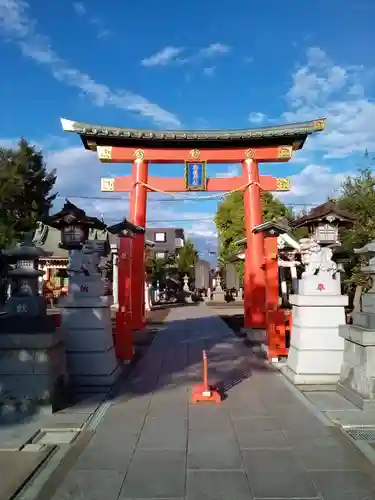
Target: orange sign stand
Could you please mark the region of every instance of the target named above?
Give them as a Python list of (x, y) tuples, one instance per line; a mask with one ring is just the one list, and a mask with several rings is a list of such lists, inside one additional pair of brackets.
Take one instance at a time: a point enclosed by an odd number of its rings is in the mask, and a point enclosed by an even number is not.
[(192, 403), (195, 404), (203, 402), (210, 402), (218, 404), (221, 403), (221, 396), (217, 389), (213, 387), (208, 385), (208, 374), (207, 357), (206, 352), (207, 351), (203, 350), (203, 384), (198, 384), (193, 387), (192, 396)]

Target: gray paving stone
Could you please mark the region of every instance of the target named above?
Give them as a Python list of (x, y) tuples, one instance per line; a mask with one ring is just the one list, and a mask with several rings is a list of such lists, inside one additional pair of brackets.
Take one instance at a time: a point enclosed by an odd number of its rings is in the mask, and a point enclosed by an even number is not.
[(299, 463), (307, 470), (360, 470), (363, 466), (364, 457), (355, 447), (348, 442), (346, 446), (333, 438), (316, 438), (318, 437), (303, 441), (297, 441), (292, 444), (292, 450)]
[(142, 430), (138, 445), (138, 449), (154, 449), (177, 450), (186, 450), (187, 442), (187, 420), (173, 418), (171, 414), (168, 418), (153, 418), (147, 417), (145, 424)]
[(357, 409), (358, 410), (337, 411), (339, 410), (327, 411), (327, 415), (331, 420), (336, 422), (343, 426), (347, 426), (354, 425), (352, 426), (361, 425), (375, 425), (375, 411), (364, 411)]
[(120, 494), (120, 499), (159, 498), (181, 498), (185, 497), (186, 459), (186, 452), (163, 450), (137, 450), (134, 456)]
[(311, 475), (313, 482), (318, 491), (324, 500), (371, 500), (375, 498), (375, 488), (374, 483), (369, 477), (362, 473), (357, 471), (324, 471), (322, 472), (312, 472)]
[(233, 430), (215, 429), (197, 429), (193, 430), (189, 430), (188, 439), (188, 469), (209, 469), (213, 470), (226, 469), (241, 469), (242, 467), (240, 451), (237, 442), (236, 437)]
[(228, 411), (231, 418), (239, 418), (262, 417), (267, 417), (271, 416), (263, 404), (256, 402), (247, 401), (247, 402), (240, 403), (236, 404), (228, 405)]
[(248, 425), (249, 420), (241, 420), (246, 422), (244, 426), (238, 423), (235, 429), (240, 449), (285, 449), (290, 448), (290, 444), (287, 441), (284, 434), (281, 430), (268, 430), (252, 429), (250, 424)]
[(244, 471), (195, 471), (189, 470), (187, 476), (187, 500), (210, 500), (214, 499), (237, 500), (249, 500), (253, 497)]
[(272, 430), (281, 430), (281, 425), (279, 421), (273, 417), (255, 417), (253, 418), (232, 418), (231, 420), (233, 426), (237, 434), (237, 428), (241, 433), (241, 430), (248, 427), (254, 432)]
[(319, 408), (324, 411), (333, 410), (355, 410), (357, 409), (354, 404), (347, 400), (342, 396), (335, 392), (317, 392), (304, 392), (305, 395)]
[(227, 429), (232, 432), (232, 424), (228, 412), (223, 409), (221, 405), (217, 406), (215, 405), (211, 406), (201, 405), (193, 405), (189, 407), (188, 416), (188, 423), (189, 429), (208, 429), (212, 428), (219, 429)]
[(123, 479), (123, 474), (115, 471), (101, 470), (72, 470), (67, 476), (62, 484), (58, 489), (52, 500), (82, 500), (86, 499), (95, 500), (117, 500), (121, 487)]
[(317, 498), (317, 492), (308, 474), (297, 463), (291, 451), (285, 450), (262, 450), (250, 451), (243, 451), (243, 458), (244, 466), (247, 472), (252, 491), (255, 498)]
[(137, 436), (131, 436), (126, 439), (121, 439), (115, 434), (105, 436), (96, 434), (91, 440), (78, 459), (75, 465), (75, 469), (80, 470), (99, 470), (118, 471), (125, 474), (128, 468), (135, 449), (138, 438)]
[(115, 428), (119, 434), (128, 433), (139, 434), (144, 424), (147, 414), (145, 410), (137, 411), (136, 410), (130, 411), (126, 411), (114, 409), (112, 411), (108, 410), (106, 414), (97, 429), (97, 432), (105, 434), (112, 433)]

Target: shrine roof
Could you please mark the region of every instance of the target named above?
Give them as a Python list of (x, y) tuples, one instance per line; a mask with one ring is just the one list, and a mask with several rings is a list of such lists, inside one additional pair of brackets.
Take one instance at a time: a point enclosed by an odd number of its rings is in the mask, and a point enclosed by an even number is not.
[(325, 119), (319, 119), (310, 121), (258, 128), (244, 129), (209, 130), (155, 130), (127, 128), (99, 125), (73, 121), (61, 118), (62, 129), (67, 132), (75, 132), (80, 136), (85, 148), (95, 150), (97, 145), (108, 146), (141, 147), (160, 148), (166, 147), (176, 148), (205, 147), (209, 148), (222, 147), (247, 147), (289, 145), (295, 150), (301, 149), (307, 137), (316, 132), (324, 130), (325, 124)]
[(346, 210), (341, 210), (335, 202), (329, 199), (327, 202), (312, 209), (308, 214), (301, 217), (295, 220), (292, 224), (293, 228), (303, 227), (311, 223), (325, 219), (331, 215), (338, 219), (342, 222), (349, 223), (354, 223), (358, 218)]
[[(33, 242), (36, 246), (48, 251), (52, 252), (52, 255), (46, 259), (48, 260), (61, 259), (66, 261), (69, 257), (69, 251), (60, 247), (61, 239), (61, 231), (40, 221), (33, 237)], [(94, 229), (90, 229), (89, 234), (89, 239), (92, 240), (106, 241), (107, 237), (107, 232), (105, 231)]]

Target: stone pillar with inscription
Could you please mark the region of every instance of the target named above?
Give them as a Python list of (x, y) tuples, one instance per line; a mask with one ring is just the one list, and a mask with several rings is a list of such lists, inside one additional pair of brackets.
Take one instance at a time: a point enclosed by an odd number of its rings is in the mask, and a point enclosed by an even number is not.
[[(5, 253), (12, 258), (17, 260), (15, 269), (9, 272), (15, 284), (13, 292), (5, 306), (5, 314), (0, 316), (0, 415), (2, 403), (15, 408), (23, 408), (26, 412), (29, 407), (43, 407), (44, 410), (53, 412), (62, 409), (68, 402), (70, 385), (66, 367), (65, 347), (61, 333), (56, 327), (55, 317), (46, 313), (46, 300), (38, 291), (38, 279), (44, 273), (38, 269), (38, 260), (41, 256), (45, 257), (52, 254), (34, 246), (31, 234), (25, 236), (24, 243)], [(14, 414), (15, 420), (18, 415)]]
[(97, 252), (93, 245), (89, 242), (84, 245), (83, 250), (72, 250), (68, 267), (69, 275), (69, 285), (68, 296), (61, 299), (59, 303), (62, 318), (61, 327), (64, 333), (67, 352), (67, 361), (70, 377), (75, 387), (90, 391), (101, 391), (106, 387), (111, 387), (121, 372), (116, 358), (112, 335), (112, 328), (110, 307), (107, 299), (104, 295), (104, 283), (99, 272)]
[(339, 335), (339, 325), (345, 324), (345, 307), (348, 303), (348, 297), (341, 294), (341, 280), (336, 265), (332, 260), (332, 250), (328, 248), (321, 248), (314, 239), (304, 239), (300, 241), (302, 262), (306, 266), (298, 285), (298, 294), (289, 296), (289, 302), (293, 307), (290, 345), (287, 364), (282, 370), (288, 379), (298, 385), (309, 384), (332, 384), (338, 381), (343, 357), (344, 341)]

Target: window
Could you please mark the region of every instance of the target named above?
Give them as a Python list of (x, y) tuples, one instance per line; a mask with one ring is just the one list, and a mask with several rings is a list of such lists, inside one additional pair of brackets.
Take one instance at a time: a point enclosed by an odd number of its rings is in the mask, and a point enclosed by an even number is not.
[(325, 242), (335, 242), (338, 238), (338, 227), (327, 223), (323, 223), (325, 224), (321, 224), (316, 228), (315, 233), (314, 237), (318, 240), (316, 241)]
[(184, 242), (182, 238), (175, 238), (175, 247), (178, 248), (182, 248), (184, 246)]
[(155, 256), (156, 256), (157, 259), (164, 259), (165, 257), (165, 252), (156, 252)]
[(166, 241), (166, 233), (164, 232), (159, 232), (155, 233), (155, 242), (160, 242), (165, 243)]

